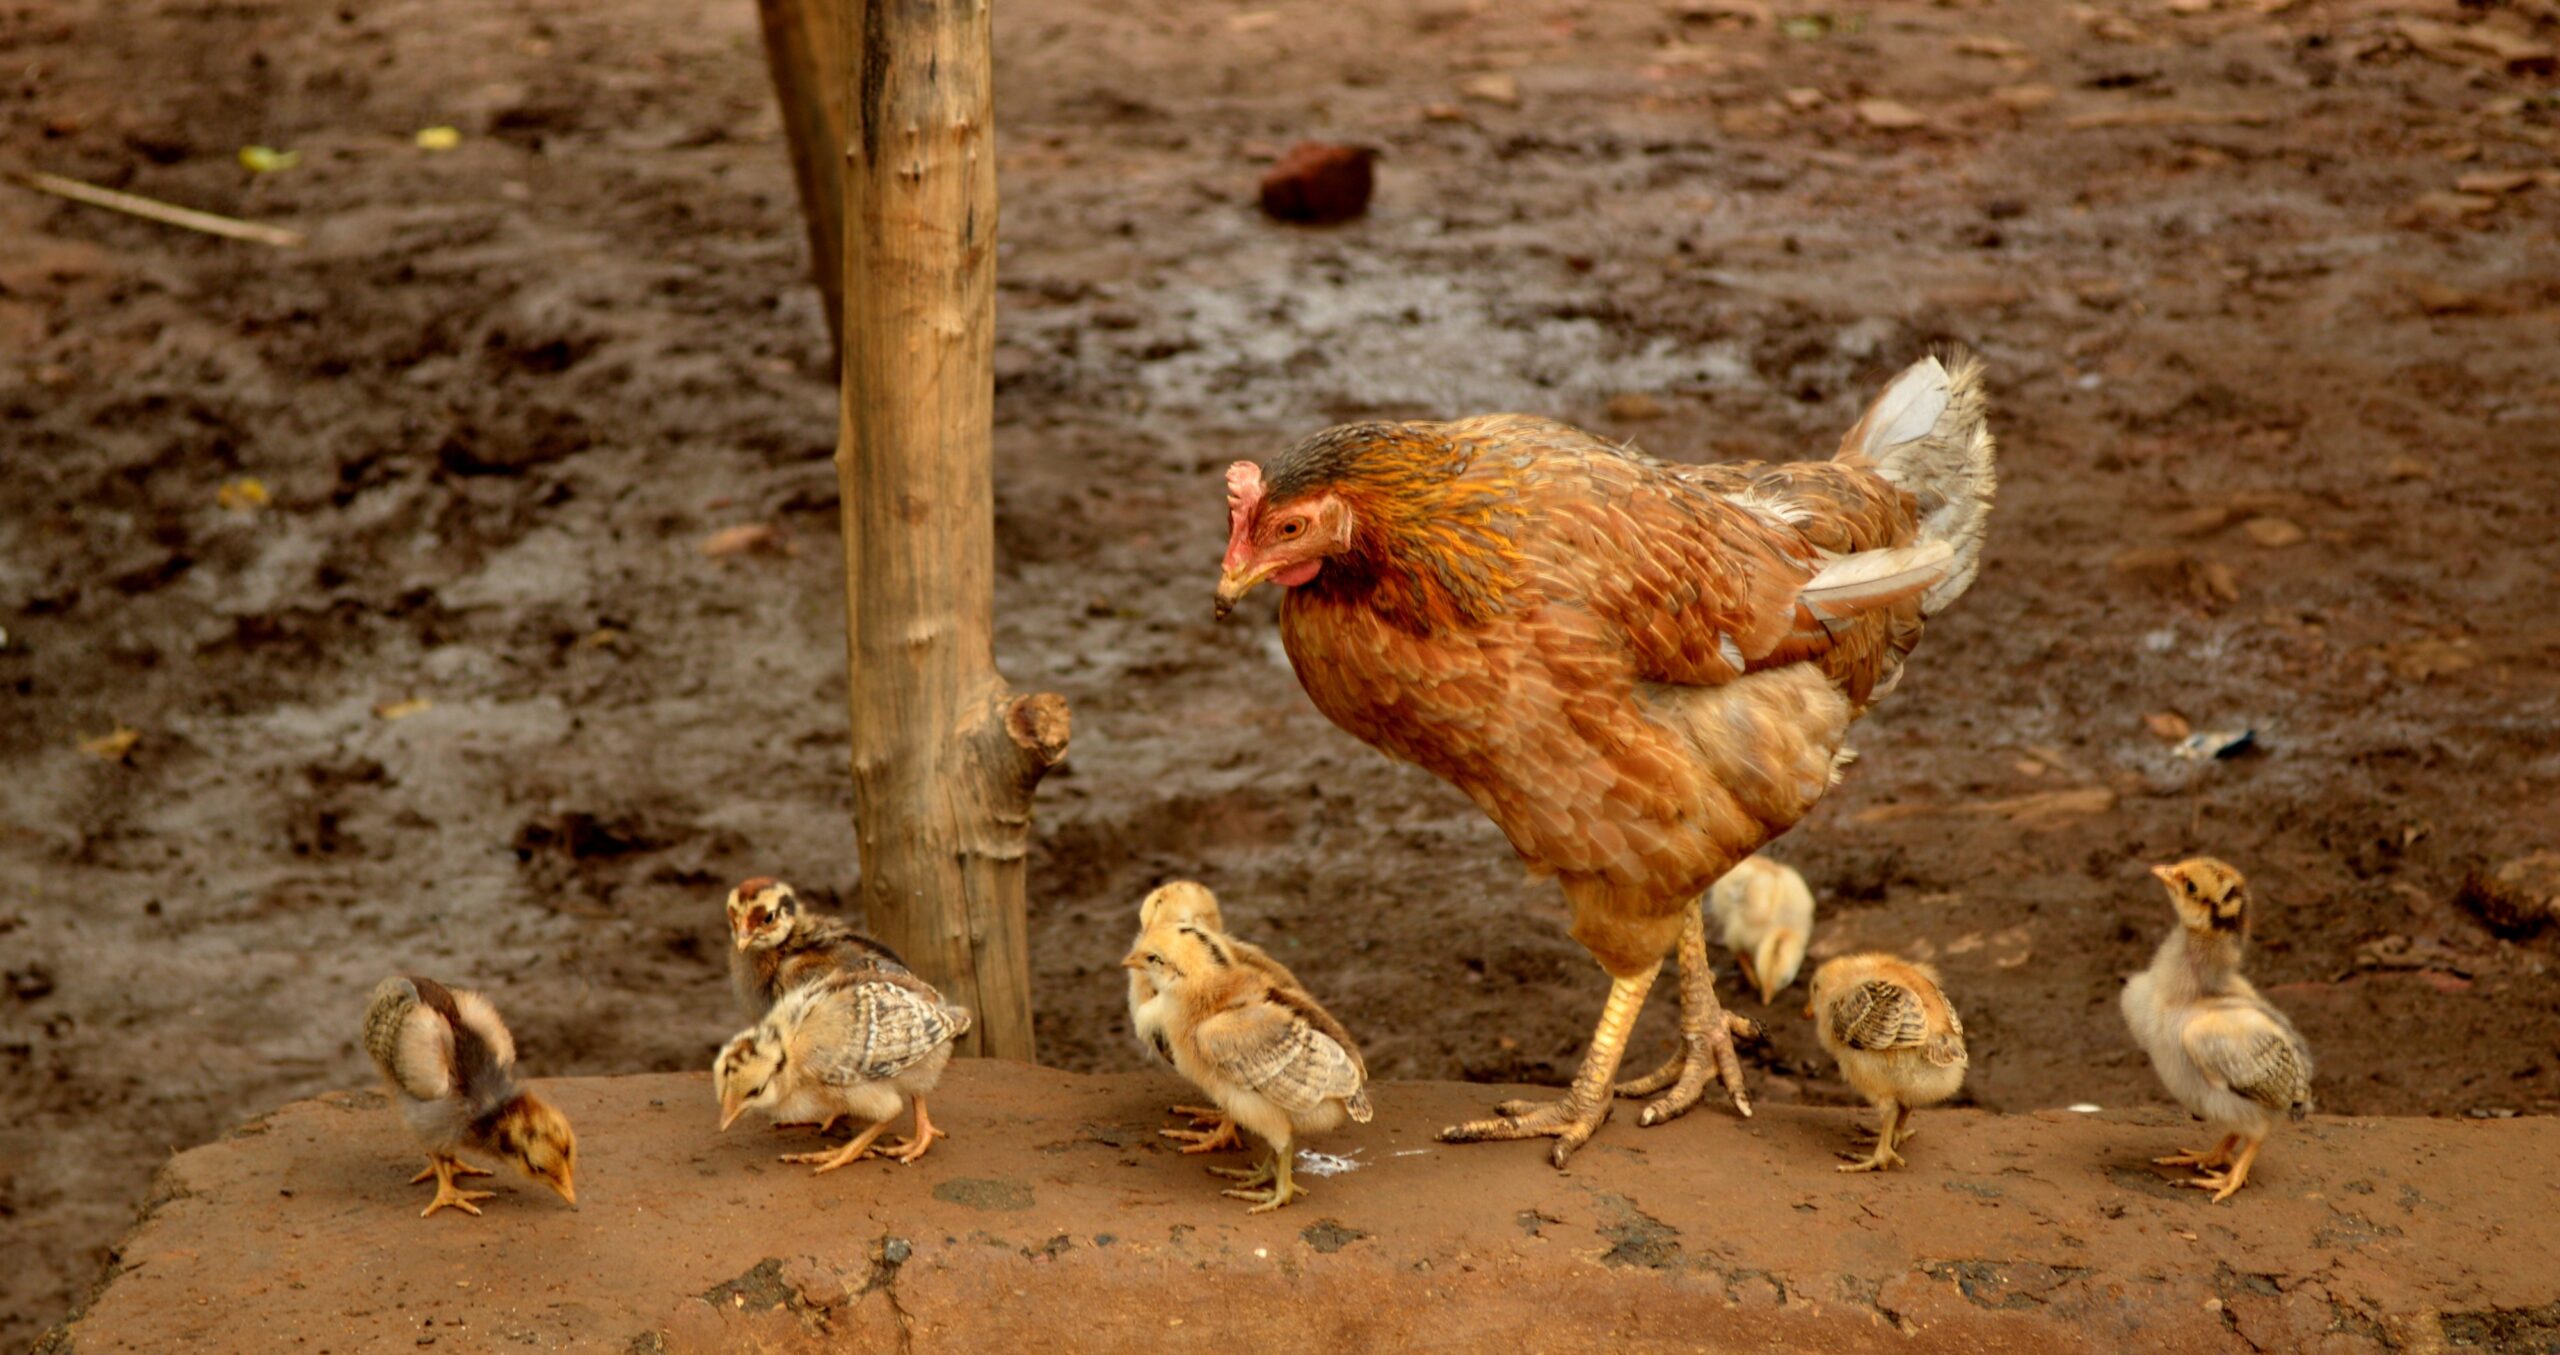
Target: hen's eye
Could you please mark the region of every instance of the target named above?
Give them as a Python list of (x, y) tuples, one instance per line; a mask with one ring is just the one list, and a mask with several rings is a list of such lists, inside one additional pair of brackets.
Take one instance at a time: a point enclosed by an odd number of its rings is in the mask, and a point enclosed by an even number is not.
[(1305, 527), (1304, 519), (1292, 519), (1280, 524), (1279, 535), (1284, 539), (1293, 538), (1301, 534)]

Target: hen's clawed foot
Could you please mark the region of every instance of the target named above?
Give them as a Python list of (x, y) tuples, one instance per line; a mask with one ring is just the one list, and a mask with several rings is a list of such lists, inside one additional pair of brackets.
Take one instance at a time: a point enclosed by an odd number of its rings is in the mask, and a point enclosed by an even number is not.
[(1711, 1076), (1721, 1081), (1742, 1117), (1749, 1118), (1752, 1108), (1733, 1041), (1760, 1034), (1759, 1023), (1725, 1011), (1714, 994), (1712, 970), (1707, 961), (1703, 906), (1693, 908), (1684, 920), (1678, 951), (1680, 968), (1681, 1046), (1654, 1072), (1617, 1085), (1618, 1096), (1643, 1097), (1668, 1089), (1668, 1093), (1648, 1104), (1640, 1114), (1639, 1124), (1648, 1127), (1664, 1124), (1690, 1110), (1702, 1097)]
[(1471, 1121), (1443, 1129), (1436, 1137), (1442, 1142), (1459, 1143), (1551, 1137), (1557, 1140), (1550, 1154), (1552, 1164), (1561, 1168), (1608, 1118), (1612, 1107), (1609, 1092), (1628, 1037), (1658, 971), (1659, 967), (1632, 978), (1616, 978), (1590, 1048), (1565, 1097), (1551, 1102), (1511, 1101), (1498, 1106), (1496, 1118)]

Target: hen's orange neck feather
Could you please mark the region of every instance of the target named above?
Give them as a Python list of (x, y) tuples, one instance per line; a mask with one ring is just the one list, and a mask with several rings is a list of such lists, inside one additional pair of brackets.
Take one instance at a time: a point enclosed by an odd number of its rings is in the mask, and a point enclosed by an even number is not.
[(1276, 461), (1269, 485), (1270, 501), (1278, 504), (1329, 491), (1350, 508), (1354, 524), (1350, 549), (1328, 559), (1316, 578), (1300, 590), (1321, 598), (1362, 603), (1392, 624), (1416, 634), (1481, 623), (1502, 612), (1521, 575), (1524, 558), (1503, 524), (1526, 516), (1513, 471), (1479, 464), (1475, 449), (1427, 424), (1365, 423), (1338, 426), (1316, 434)]

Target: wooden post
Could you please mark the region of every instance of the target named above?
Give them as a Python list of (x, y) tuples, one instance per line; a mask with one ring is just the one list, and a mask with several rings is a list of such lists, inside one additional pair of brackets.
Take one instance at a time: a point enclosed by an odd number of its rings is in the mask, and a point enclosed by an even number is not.
[(969, 1052), (1029, 1060), (1034, 1056), (1023, 882), (1034, 788), (1067, 748), (1070, 718), (1062, 697), (1011, 693), (993, 662), (992, 365), (997, 217), (988, 0), (834, 0), (844, 54), (843, 276), (861, 280), (844, 298), (842, 417), (837, 458), (846, 559), (852, 757), (864, 900), (869, 922), (950, 998), (976, 1012)]
[(829, 332), (841, 368), (844, 331), (842, 269), (844, 260), (842, 167), (844, 87), (833, 0), (758, 0), (764, 39), (809, 240), (813, 279), (821, 294)]

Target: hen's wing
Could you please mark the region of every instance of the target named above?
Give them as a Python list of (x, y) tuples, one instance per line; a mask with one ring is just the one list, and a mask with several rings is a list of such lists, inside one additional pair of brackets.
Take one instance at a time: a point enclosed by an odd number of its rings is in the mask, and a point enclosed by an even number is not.
[(822, 1040), (811, 1057), (811, 1071), (823, 1082), (838, 1086), (886, 1080), (912, 1066), (969, 1028), (968, 1013), (948, 1006), (919, 982), (879, 973), (856, 975), (848, 973), (821, 980), (821, 999), (833, 1007), (834, 1037)]
[(1360, 1099), (1365, 1079), (1357, 1059), (1341, 1044), (1278, 1002), (1258, 1002), (1212, 1015), (1197, 1026), (1193, 1036), (1203, 1058), (1295, 1116), (1310, 1113), (1330, 1098)]
[(2223, 1086), (2274, 1112), (2307, 1113), (2310, 1103), (2311, 1062), (2307, 1050), (2269, 1013), (2251, 1004), (2234, 1002), (2211, 1005), (2189, 1019), (2180, 1033), (2184, 1052), (2213, 1083)]

